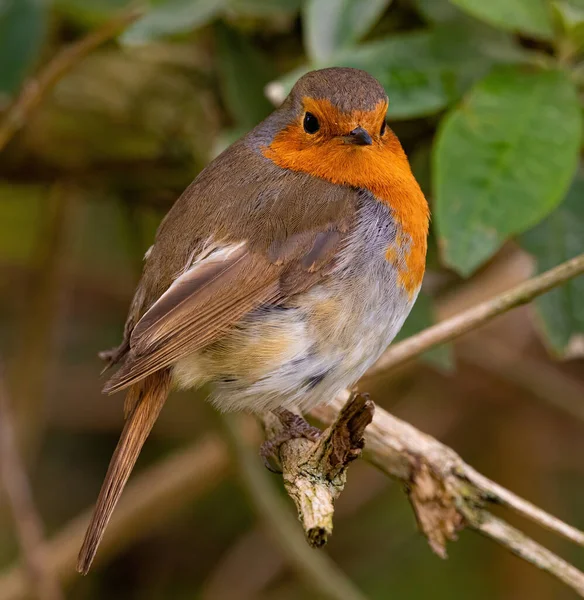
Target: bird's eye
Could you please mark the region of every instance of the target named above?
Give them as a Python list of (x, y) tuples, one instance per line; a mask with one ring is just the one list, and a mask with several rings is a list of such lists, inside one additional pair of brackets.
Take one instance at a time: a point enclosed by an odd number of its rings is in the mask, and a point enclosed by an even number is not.
[(318, 120), (312, 113), (306, 112), (303, 123), (304, 129), (306, 133), (312, 134), (316, 133), (320, 127)]
[(380, 136), (383, 136), (385, 134), (386, 128), (386, 121), (384, 120), (381, 127), (380, 132)]

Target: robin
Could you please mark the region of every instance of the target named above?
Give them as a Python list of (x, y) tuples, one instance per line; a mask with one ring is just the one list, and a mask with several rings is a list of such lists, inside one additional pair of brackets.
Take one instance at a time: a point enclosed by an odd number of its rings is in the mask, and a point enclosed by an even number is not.
[(282, 416), (289, 408), (306, 411), (331, 399), (358, 380), (395, 337), (414, 304), (424, 276), (430, 210), (397, 137), (386, 124), (388, 97), (379, 82), (364, 71), (348, 68), (331, 68), (311, 72), (300, 78), (283, 104), (261, 123), (217, 157), (194, 180), (163, 219), (152, 247), (146, 253), (143, 274), (130, 307), (121, 346), (101, 356), (119, 369), (103, 388), (107, 394), (127, 389), (125, 404), (126, 423), (108, 469), (79, 557), (78, 571), (87, 573), (106, 526), (143, 445), (173, 385), (188, 389), (211, 383), (211, 401), (219, 410), (273, 411)]

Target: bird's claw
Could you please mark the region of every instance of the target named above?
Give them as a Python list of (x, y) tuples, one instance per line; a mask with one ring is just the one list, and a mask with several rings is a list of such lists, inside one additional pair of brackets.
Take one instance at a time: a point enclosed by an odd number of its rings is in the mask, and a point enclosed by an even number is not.
[(260, 455), (263, 459), (265, 467), (272, 472), (281, 474), (283, 472), (274, 466), (274, 462), (279, 462), (279, 450), (282, 444), (293, 439), (305, 438), (313, 442), (317, 442), (323, 432), (318, 428), (310, 425), (303, 417), (285, 409), (277, 409), (274, 413), (279, 419), (284, 429), (275, 437), (265, 441), (260, 448)]

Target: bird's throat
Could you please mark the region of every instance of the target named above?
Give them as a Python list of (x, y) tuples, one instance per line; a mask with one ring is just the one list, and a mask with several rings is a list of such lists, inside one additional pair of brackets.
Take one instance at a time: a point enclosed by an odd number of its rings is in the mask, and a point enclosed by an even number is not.
[(365, 147), (353, 146), (340, 143), (336, 140), (307, 146), (301, 136), (296, 136), (295, 128), (290, 127), (277, 134), (270, 145), (263, 148), (262, 153), (280, 167), (294, 171), (307, 173), (334, 183), (369, 190), (377, 200), (388, 205), (392, 212), (400, 233), (396, 240), (396, 247), (387, 248), (386, 259), (395, 263), (399, 270), (399, 282), (412, 297), (418, 290), (424, 276), (429, 222), (429, 209), (425, 197), (412, 173), (408, 160), (396, 136), (389, 131), (384, 140)]

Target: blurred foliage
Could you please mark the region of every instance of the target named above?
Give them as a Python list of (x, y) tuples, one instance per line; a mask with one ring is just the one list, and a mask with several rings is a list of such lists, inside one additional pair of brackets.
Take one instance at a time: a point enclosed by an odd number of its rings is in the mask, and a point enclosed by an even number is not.
[(47, 19), (46, 4), (41, 0), (1, 0), (0, 5), (0, 100), (5, 101), (4, 95), (8, 96), (17, 91), (20, 83), (36, 60), (42, 47)]
[[(380, 80), (390, 97), (388, 120), (403, 144), (433, 208), (432, 241), (425, 289), (401, 336), (410, 335), (434, 322), (434, 297), (452, 291), (519, 246), (532, 256), (538, 273), (584, 251), (584, 182), (581, 163), (584, 80), (584, 0), (152, 0), (143, 16), (117, 38), (90, 55), (58, 84), (0, 156), (0, 303), (0, 348), (18, 365), (22, 357), (15, 352), (32, 298), (48, 293), (40, 282), (48, 240), (58, 229), (46, 198), (63, 182), (75, 197), (66, 216), (76, 224), (70, 250), (56, 270), (62, 272), (71, 308), (61, 307), (51, 336), (52, 354), (62, 358), (61, 372), (46, 377), (53, 418), (85, 436), (84, 427), (117, 431), (120, 423), (106, 416), (110, 401), (97, 398), (95, 351), (118, 342), (128, 302), (141, 267), (141, 259), (164, 212), (210, 159), (265, 117), (304, 71), (334, 65), (362, 67)], [(403, 597), (488, 598), (494, 585), (487, 571), (472, 578), (458, 569), (459, 588), (448, 587), (455, 568), (434, 562), (422, 542), (386, 540), (390, 527), (398, 527), (387, 511), (398, 505), (397, 495), (386, 496), (353, 528), (353, 538), (338, 536), (332, 547), (333, 556), (351, 555), (351, 573), (372, 598)], [(126, 0), (0, 0), (0, 117), (25, 84), (59, 51), (132, 4)], [(53, 491), (51, 515), (73, 514), (93, 500), (114, 435), (103, 443), (103, 454), (91, 455), (91, 442), (76, 445), (73, 433), (62, 433), (49, 441), (53, 454), (44, 470), (64, 478), (72, 492), (66, 511)], [(584, 357), (584, 278), (579, 278), (535, 302), (540, 333), (555, 357)], [(191, 577), (201, 582), (237, 532), (244, 531), (250, 518), (243, 508), (230, 508), (233, 494), (222, 491), (190, 517), (203, 538), (195, 549), (202, 561)], [(168, 559), (150, 573), (113, 573), (114, 584), (80, 582), (73, 598), (161, 598), (172, 580), (178, 591), (172, 597), (193, 597), (190, 588), (173, 579)], [(167, 428), (201, 432), (213, 417), (184, 412)], [(447, 398), (448, 383), (424, 366), (432, 405)], [(262, 597), (298, 598), (298, 587), (284, 578)], [(446, 346), (425, 357), (433, 367), (452, 368), (452, 349)], [(454, 560), (475, 562), (473, 546), (467, 538), (453, 549)], [(79, 460), (96, 463), (89, 474), (71, 466), (71, 455), (83, 447)], [(188, 535), (177, 527), (172, 539), (181, 548), (193, 542), (190, 527)], [(479, 456), (484, 444), (480, 434), (469, 442), (468, 453)], [(377, 548), (367, 560), (352, 546)], [(151, 456), (165, 452), (172, 444), (167, 441), (154, 448)], [(0, 542), (0, 557), (9, 556), (14, 548)], [(152, 592), (127, 592), (138, 588), (133, 576)], [(403, 570), (391, 566), (399, 553)], [(425, 582), (411, 573), (428, 572)], [(395, 392), (378, 384), (388, 398)], [(438, 380), (446, 391), (431, 388)]]
[(550, 3), (546, 0), (514, 0), (510, 2), (506, 0), (493, 0), (486, 2), (479, 0), (453, 0), (453, 3), (474, 16), (501, 28), (539, 38), (547, 39), (552, 38), (554, 34), (550, 11)]
[[(539, 270), (544, 270), (584, 252), (584, 174), (579, 171), (565, 199), (553, 213), (537, 226), (522, 237), (522, 245), (537, 258)], [(536, 301), (536, 306), (540, 315), (546, 336), (552, 348), (558, 353), (571, 352), (575, 355), (581, 354), (584, 348), (584, 278), (580, 276), (566, 285), (543, 296)]]

